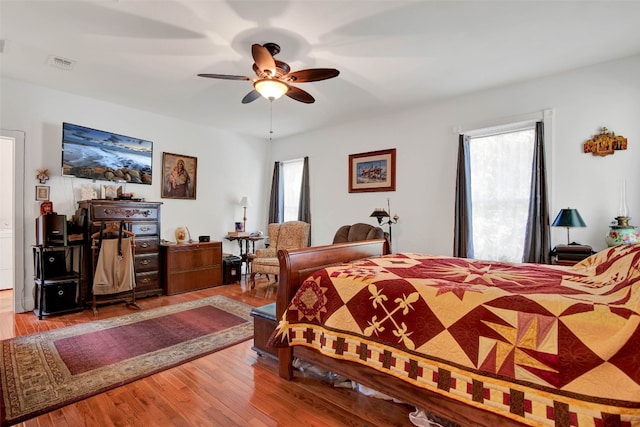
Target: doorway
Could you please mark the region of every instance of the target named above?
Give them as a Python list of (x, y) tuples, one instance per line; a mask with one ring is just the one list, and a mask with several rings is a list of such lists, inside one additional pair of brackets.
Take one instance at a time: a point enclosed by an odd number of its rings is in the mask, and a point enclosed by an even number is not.
[(24, 195), (24, 166), (25, 133), (21, 131), (6, 130), (2, 129), (0, 133), (0, 181), (7, 185), (0, 186), (0, 198), (3, 202), (0, 207), (0, 257), (3, 261), (0, 265), (0, 292), (13, 292), (13, 312), (26, 312), (24, 293), (25, 291), (24, 282), (25, 271), (24, 262), (24, 215), (23, 211)]

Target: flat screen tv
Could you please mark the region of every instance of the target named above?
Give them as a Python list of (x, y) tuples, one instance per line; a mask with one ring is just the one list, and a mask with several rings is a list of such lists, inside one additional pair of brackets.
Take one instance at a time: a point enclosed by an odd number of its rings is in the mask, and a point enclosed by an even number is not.
[(125, 181), (131, 183), (145, 184), (152, 185), (152, 156), (153, 142), (85, 127), (64, 122), (62, 128), (62, 174), (65, 175), (96, 180), (115, 181)]

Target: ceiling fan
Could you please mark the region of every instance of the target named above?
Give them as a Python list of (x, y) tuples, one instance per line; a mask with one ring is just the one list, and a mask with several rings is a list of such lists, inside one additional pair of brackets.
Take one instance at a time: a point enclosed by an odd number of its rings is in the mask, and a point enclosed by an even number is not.
[(197, 74), (202, 77), (232, 80), (245, 80), (253, 82), (254, 89), (242, 99), (242, 104), (247, 104), (262, 96), (272, 101), (285, 95), (297, 101), (309, 104), (315, 102), (314, 98), (307, 92), (291, 84), (298, 83), (311, 82), (329, 79), (339, 75), (339, 71), (331, 68), (325, 68), (307, 69), (291, 72), (289, 65), (273, 58), (280, 52), (280, 46), (275, 43), (265, 43), (264, 45), (252, 44), (252, 55), (254, 60), (253, 69), (258, 78), (243, 76), (219, 74)]

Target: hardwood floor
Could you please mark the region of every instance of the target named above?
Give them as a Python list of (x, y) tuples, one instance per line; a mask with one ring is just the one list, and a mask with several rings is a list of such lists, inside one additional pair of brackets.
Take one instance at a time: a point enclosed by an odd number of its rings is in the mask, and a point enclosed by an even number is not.
[[(294, 381), (286, 381), (277, 376), (277, 364), (272, 358), (258, 356), (252, 349), (251, 340), (67, 406), (19, 424), (26, 427), (129, 426), (351, 426), (412, 426), (407, 415), (415, 408), (370, 397), (349, 389), (337, 388), (325, 383), (319, 378), (297, 372)], [(0, 340), (120, 315), (130, 312), (122, 303), (100, 307), (96, 318), (89, 309), (82, 312), (40, 320), (32, 313), (11, 313), (12, 291), (0, 291)], [(229, 285), (177, 295), (146, 298), (138, 301), (143, 310), (220, 294), (257, 306), (275, 301), (275, 289), (263, 279), (257, 281), (255, 290), (247, 289), (244, 284)]]

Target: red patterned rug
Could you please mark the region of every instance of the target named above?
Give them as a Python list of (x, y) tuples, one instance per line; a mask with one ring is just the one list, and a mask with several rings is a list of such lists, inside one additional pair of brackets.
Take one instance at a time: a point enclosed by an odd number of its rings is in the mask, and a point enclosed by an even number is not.
[(63, 406), (208, 354), (246, 340), (254, 336), (250, 314), (251, 306), (222, 296), (214, 296), (202, 299), (74, 326), (0, 341), (0, 361), (1, 427), (11, 425)]

